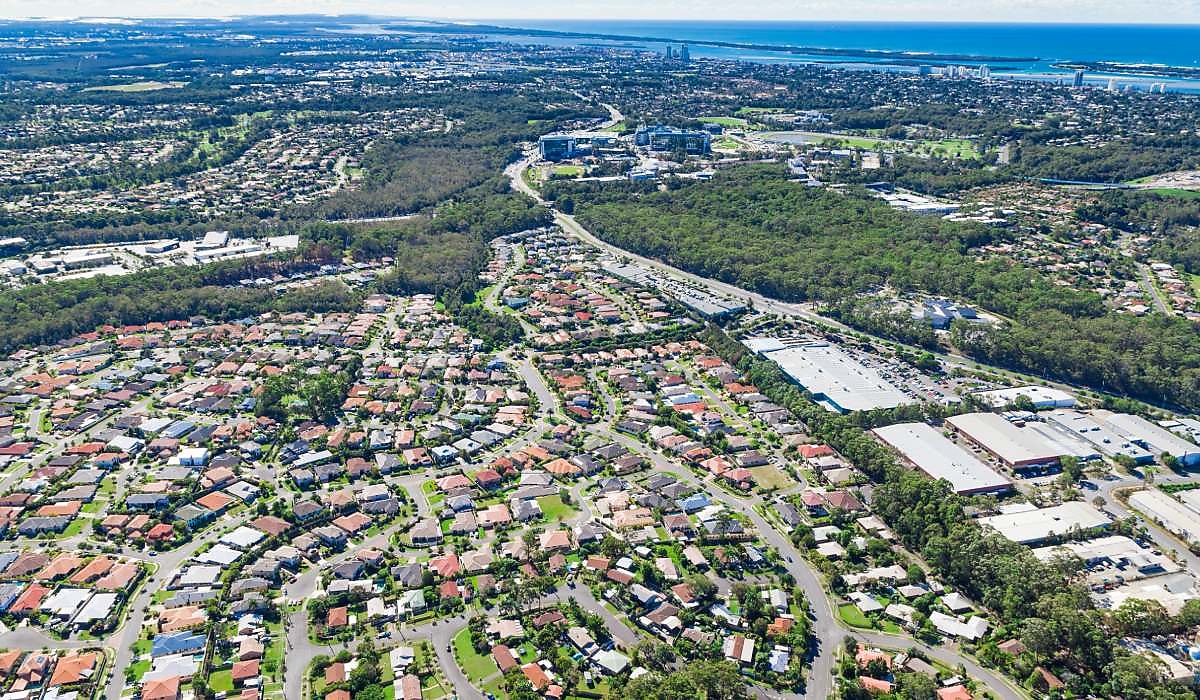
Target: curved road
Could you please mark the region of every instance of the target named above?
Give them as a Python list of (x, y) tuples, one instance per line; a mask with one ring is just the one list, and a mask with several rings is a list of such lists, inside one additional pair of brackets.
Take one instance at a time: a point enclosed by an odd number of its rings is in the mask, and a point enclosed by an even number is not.
[[(745, 516), (754, 524), (762, 538), (785, 557), (784, 567), (792, 575), (807, 597), (814, 617), (814, 649), (810, 650), (811, 670), (803, 697), (824, 699), (832, 695), (835, 652), (844, 636), (852, 635), (870, 645), (892, 648), (918, 647), (933, 658), (952, 666), (963, 665), (971, 676), (984, 682), (1001, 700), (1024, 700), (1027, 696), (1002, 676), (945, 647), (930, 647), (908, 637), (855, 629), (845, 626), (834, 609), (821, 579), (789, 539), (746, 502), (715, 486), (711, 487), (689, 470), (681, 470), (658, 452), (646, 449), (640, 441), (599, 424), (591, 424), (587, 429), (650, 458), (657, 468), (668, 470), (705, 489), (712, 497)], [(718, 292), (751, 300), (758, 309), (802, 318), (838, 330), (851, 330), (841, 324), (823, 317), (800, 305), (778, 301), (737, 287), (694, 275), (657, 261), (634, 254), (600, 240), (589, 232), (572, 217), (551, 208), (556, 221), (565, 231), (602, 250), (634, 260), (672, 275), (698, 283)], [(511, 165), (506, 170), (513, 187), (544, 205), (549, 206), (520, 176), (531, 160), (527, 159)], [(536, 369), (522, 366), (522, 376), (542, 401), (553, 400), (553, 395)], [(958, 362), (966, 359), (943, 356), (947, 361)]]

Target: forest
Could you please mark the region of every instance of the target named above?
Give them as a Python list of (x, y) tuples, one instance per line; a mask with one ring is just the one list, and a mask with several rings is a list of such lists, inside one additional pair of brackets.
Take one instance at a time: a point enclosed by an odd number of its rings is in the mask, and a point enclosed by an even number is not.
[(971, 250), (998, 235), (984, 226), (954, 223), (895, 210), (864, 193), (793, 187), (775, 166), (751, 166), (722, 171), (711, 182), (685, 185), (664, 192), (644, 193), (561, 185), (547, 190), (550, 196), (570, 199), (578, 220), (600, 237), (623, 248), (785, 301), (820, 301), (837, 308), (850, 298), (888, 288), (911, 294), (931, 293), (976, 304), (1008, 319), (996, 327), (956, 322), (952, 336), (955, 347), (981, 360), (1038, 375), (1078, 383), (1156, 403), (1200, 409), (1200, 355), (1193, 324), (1183, 319), (1117, 317), (1108, 313), (1098, 294), (1058, 286), (1033, 270), (1000, 261), (979, 262)]
[(1021, 639), (1031, 651), (1016, 658), (999, 652), (991, 642), (975, 650), (983, 663), (998, 667), (1022, 681), (1041, 663), (1067, 679), (1074, 695), (1120, 696), (1129, 700), (1181, 700), (1193, 694), (1155, 682), (1154, 666), (1142, 657), (1131, 655), (1115, 643), (1120, 636), (1134, 631), (1153, 634), (1172, 631), (1200, 621), (1200, 601), (1191, 601), (1177, 617), (1139, 601), (1128, 602), (1113, 612), (1096, 609), (1086, 589), (1069, 582), (1077, 562), (1061, 559), (1042, 563), (1028, 548), (982, 529), (965, 515), (967, 505), (984, 505), (956, 495), (945, 481), (934, 482), (919, 473), (902, 468), (884, 445), (868, 437), (850, 418), (826, 411), (787, 378), (775, 363), (757, 357), (714, 325), (708, 327), (700, 339), (727, 361), (741, 369), (760, 391), (789, 410), (807, 425), (809, 434), (826, 442), (876, 482), (871, 509), (888, 524), (908, 549), (919, 553), (942, 579), (994, 612), (1004, 632)]

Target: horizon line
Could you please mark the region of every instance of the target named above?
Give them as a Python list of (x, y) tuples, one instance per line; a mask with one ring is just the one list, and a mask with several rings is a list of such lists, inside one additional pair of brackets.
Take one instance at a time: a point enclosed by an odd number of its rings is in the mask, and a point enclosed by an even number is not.
[(381, 20), (401, 20), (463, 25), (508, 22), (558, 22), (591, 21), (671, 23), (734, 23), (741, 24), (764, 23), (848, 24), (869, 25), (952, 25), (1035, 26), (1190, 27), (1200, 28), (1200, 20), (1176, 22), (1146, 21), (1031, 20), (931, 19), (860, 20), (856, 19), (803, 19), (781, 18), (751, 19), (723, 18), (686, 19), (580, 16), (570, 17), (430, 17), (365, 13), (341, 13), (335, 14), (304, 12), (286, 13), (267, 14), (187, 15), (88, 15), (66, 16), (0, 16), (0, 22), (93, 23), (143, 21), (196, 21), (201, 20), (226, 21), (274, 18), (326, 18), (331, 20), (360, 17)]

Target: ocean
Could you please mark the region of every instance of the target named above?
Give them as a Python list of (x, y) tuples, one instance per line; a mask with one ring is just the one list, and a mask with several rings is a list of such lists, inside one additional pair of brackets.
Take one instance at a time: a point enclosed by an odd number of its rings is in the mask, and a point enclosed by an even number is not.
[[(1000, 24), (970, 23), (762, 22), (591, 20), (497, 20), (484, 23), (507, 27), (630, 37), (647, 37), (685, 42), (706, 41), (757, 45), (753, 48), (691, 44), (689, 48), (692, 56), (779, 63), (816, 62), (852, 67), (882, 67), (892, 70), (917, 70), (911, 63), (922, 60), (920, 54), (954, 55), (954, 64), (992, 63), (1000, 69), (997, 75), (1049, 80), (1068, 80), (1071, 72), (1054, 66), (1060, 62), (1106, 62), (1180, 67), (1200, 70), (1200, 25)], [(1122, 67), (1121, 71), (1088, 73), (1088, 82), (1104, 85), (1111, 78), (1141, 88), (1160, 81), (1173, 90), (1200, 91), (1200, 78), (1142, 76), (1139, 71)], [(663, 42), (632, 39), (613, 40), (516, 34), (495, 36), (504, 39), (546, 44), (631, 46), (660, 51), (666, 48)], [(763, 45), (832, 49), (876, 50), (911, 53), (907, 56), (845, 57), (764, 50)], [(988, 57), (1000, 60), (971, 61), (966, 56)], [(1038, 60), (1014, 62), (1003, 58), (1030, 58)]]

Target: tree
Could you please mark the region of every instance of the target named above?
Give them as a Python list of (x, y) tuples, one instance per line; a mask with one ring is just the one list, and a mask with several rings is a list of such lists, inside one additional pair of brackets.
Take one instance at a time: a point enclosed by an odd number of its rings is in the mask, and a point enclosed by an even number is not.
[(1112, 616), (1121, 635), (1144, 637), (1169, 633), (1173, 625), (1169, 614), (1160, 602), (1153, 600), (1130, 598), (1125, 601), (1114, 611)]
[(938, 686), (935, 680), (922, 673), (901, 673), (896, 676), (897, 695), (905, 700), (936, 700)]

